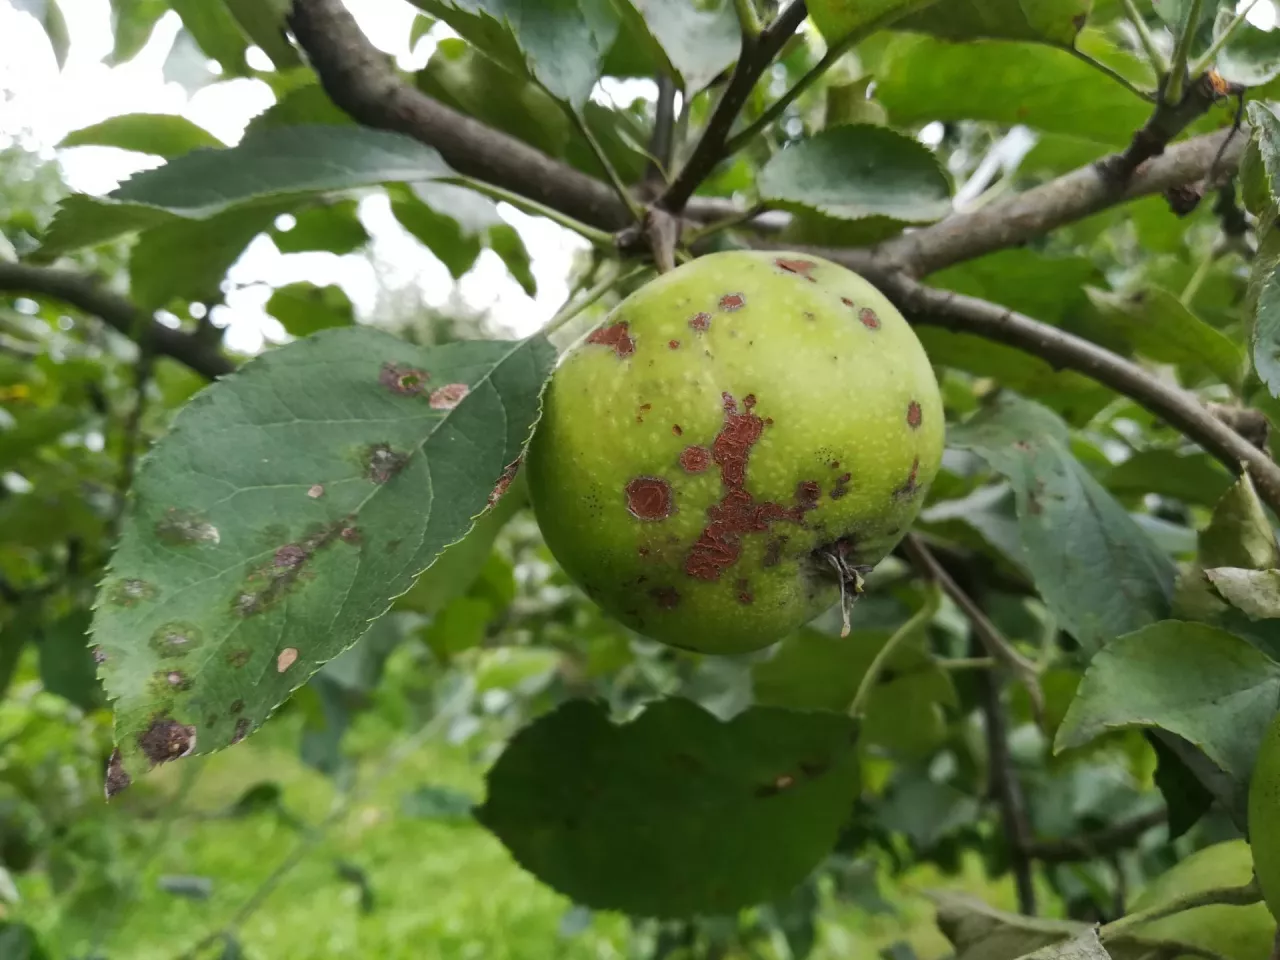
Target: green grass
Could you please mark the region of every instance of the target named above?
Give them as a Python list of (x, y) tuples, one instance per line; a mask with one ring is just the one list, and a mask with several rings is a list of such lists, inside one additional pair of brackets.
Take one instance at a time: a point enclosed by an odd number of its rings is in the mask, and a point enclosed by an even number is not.
[[(286, 877), (240, 931), (240, 941), (253, 960), (320, 960), (367, 957), (382, 960), (545, 960), (606, 960), (627, 957), (628, 923), (620, 914), (596, 914), (587, 930), (565, 938), (558, 929), (570, 903), (517, 866), (498, 841), (473, 822), (417, 819), (402, 811), (403, 796), (424, 783), (451, 787), (481, 797), (484, 767), (466, 749), (434, 740), (423, 745), (369, 792)], [(302, 764), (296, 753), (302, 715), (295, 712), (277, 718), (243, 744), (200, 761), (200, 775), (170, 824), (167, 842), (139, 875), (163, 818), (131, 823), (120, 872), (136, 877), (134, 898), (111, 903), (105, 927), (101, 911), (82, 909), (52, 895), (38, 873), (22, 880), (18, 916), (36, 926), (54, 958), (84, 957), (103, 935), (109, 960), (174, 960), (207, 933), (222, 928), (299, 841), (299, 833), (269, 812), (235, 820), (219, 816), (247, 787), (265, 780), (280, 784), (286, 809), (314, 824), (326, 817), (336, 796), (333, 782)], [(946, 879), (924, 870), (884, 894), (900, 911), (894, 916), (869, 916), (851, 906), (828, 906), (814, 960), (869, 956), (896, 940), (908, 940), (922, 960), (945, 956), (948, 946), (933, 924), (931, 904), (912, 890), (917, 887), (964, 889), (1008, 910), (1013, 904), (1009, 883), (988, 884), (975, 863), (962, 877)], [(370, 771), (403, 735), (403, 721), (384, 703), (361, 717), (345, 746)], [(180, 788), (182, 763), (159, 769), (134, 786), (133, 806), (101, 807), (104, 824), (137, 817), (138, 808), (163, 809)], [(162, 890), (157, 881), (164, 874), (201, 876), (213, 881), (213, 894), (206, 900), (187, 899)], [(359, 887), (338, 877), (334, 863), (339, 857), (363, 869), (375, 894), (374, 910), (362, 912)]]

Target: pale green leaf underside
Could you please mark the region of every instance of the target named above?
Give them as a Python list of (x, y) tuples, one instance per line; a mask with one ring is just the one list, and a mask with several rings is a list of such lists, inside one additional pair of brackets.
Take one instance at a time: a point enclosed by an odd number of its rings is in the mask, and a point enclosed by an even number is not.
[[(123, 535), (98, 599), (93, 638), (105, 658), (99, 673), (115, 706), (117, 739), (128, 772), (136, 776), (156, 754), (157, 723), (190, 727), (199, 754), (226, 746), (256, 727), (320, 666), (357, 640), (444, 548), (464, 535), (530, 434), (554, 352), (541, 336), (518, 342), (469, 341), (424, 349), (367, 327), (334, 329), (272, 351), (196, 396), (141, 465)], [(190, 746), (187, 734), (173, 726), (175, 755)]]
[(881, 215), (904, 223), (928, 223), (940, 219), (950, 211), (951, 182), (931, 152), (919, 142), (880, 125), (841, 125), (799, 142), (773, 157), (760, 174), (759, 188), (762, 199), (778, 205), (820, 213), (826, 216), (851, 220)]

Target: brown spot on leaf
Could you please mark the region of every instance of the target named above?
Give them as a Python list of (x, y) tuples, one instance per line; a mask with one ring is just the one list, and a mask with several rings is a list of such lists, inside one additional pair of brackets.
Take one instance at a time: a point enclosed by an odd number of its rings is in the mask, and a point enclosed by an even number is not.
[(678, 349), (680, 345), (680, 341), (677, 339), (671, 339), (668, 343), (669, 349), (674, 350)]
[(201, 516), (193, 512), (170, 508), (155, 525), (155, 536), (163, 543), (169, 546), (182, 547), (205, 543), (216, 545), (220, 542), (220, 534), (216, 527)]
[(724, 493), (720, 501), (707, 508), (708, 522), (686, 557), (685, 570), (690, 577), (710, 581), (718, 580), (725, 569), (740, 558), (742, 537), (748, 533), (766, 531), (772, 523), (783, 520), (802, 522), (805, 511), (813, 508), (813, 503), (802, 501), (790, 508), (771, 502), (759, 502), (746, 490), (747, 466), (751, 449), (760, 438), (765, 422), (752, 411), (756, 401), (754, 395), (744, 397), (741, 410), (731, 394), (724, 392), (722, 397), (725, 420), (712, 445), (712, 459), (719, 466)]
[(719, 299), (719, 308), (728, 312), (734, 312), (744, 307), (746, 302), (745, 297), (742, 293), (726, 293)]
[(119, 606), (131, 607), (140, 602), (154, 599), (157, 593), (155, 586), (146, 581), (139, 579), (125, 579), (117, 581), (109, 591), (111, 602)]
[(907, 424), (913, 429), (918, 428), (922, 422), (922, 410), (920, 405), (917, 401), (913, 400), (908, 404), (907, 415)]
[(171, 761), (188, 755), (194, 751), (196, 744), (196, 727), (183, 724), (166, 715), (161, 715), (152, 720), (148, 728), (137, 736), (137, 742), (142, 751), (154, 765)]
[(629, 323), (625, 321), (595, 329), (586, 339), (587, 343), (602, 345), (611, 348), (619, 358), (626, 358), (635, 353), (635, 340), (629, 333)]
[(879, 318), (875, 311), (868, 307), (864, 307), (859, 311), (858, 318), (861, 323), (868, 329), (873, 330), (879, 329), (881, 323)]
[(274, 566), (278, 568), (291, 568), (296, 567), (305, 561), (308, 553), (300, 546), (296, 544), (288, 544), (281, 547), (275, 552), (273, 560)]
[(497, 503), (506, 492), (517, 475), (522, 459), (518, 457), (505, 467), (488, 498), (488, 505), (492, 506)]
[(843, 498), (848, 492), (851, 474), (847, 472), (839, 476), (830, 494), (830, 499), (837, 500)]
[(245, 739), (250, 730), (251, 722), (248, 717), (242, 717), (237, 720), (234, 732), (231, 741), (232, 745), (237, 744)]
[(670, 516), (674, 510), (674, 506), (670, 484), (666, 480), (656, 477), (643, 476), (634, 478), (628, 482), (625, 488), (627, 508), (632, 515), (641, 520), (651, 521), (664, 519)]
[(105, 776), (104, 789), (106, 799), (110, 800), (129, 786), (132, 782), (132, 777), (124, 768), (120, 751), (118, 747), (113, 750), (108, 762)]
[(106, 652), (98, 645), (94, 645), (92, 648), (93, 660), (96, 665), (100, 665), (106, 662), (107, 658)]
[(705, 446), (692, 445), (685, 448), (681, 453), (679, 459), (682, 468), (689, 473), (699, 473), (706, 470), (710, 466), (712, 454)]
[(230, 712), (234, 715), (241, 713), (244, 708), (244, 701), (241, 699), (236, 699), (230, 706)]
[(201, 637), (199, 630), (194, 625), (181, 622), (172, 622), (163, 625), (155, 630), (149, 639), (150, 646), (162, 658), (170, 658), (183, 657), (199, 645)]
[(359, 528), (355, 526), (344, 526), (339, 533), (339, 538), (345, 543), (352, 545), (357, 545), (362, 542), (363, 536)]
[(673, 609), (680, 603), (680, 596), (677, 590), (673, 587), (668, 586), (666, 587), (654, 588), (649, 591), (650, 595), (658, 606), (663, 609)]
[(382, 443), (369, 446), (365, 458), (367, 478), (377, 484), (383, 484), (389, 481), (402, 470), (409, 460), (408, 454), (395, 451), (387, 444)]
[(710, 314), (703, 312), (699, 312), (689, 320), (689, 326), (695, 331), (701, 333), (705, 332), (709, 329), (712, 319)]
[(456, 407), (470, 392), (469, 385), (462, 383), (453, 383), (442, 386), (431, 392), (429, 399), (429, 405), (432, 409), (441, 410), (450, 410)]
[(429, 378), (429, 374), (423, 370), (411, 368), (407, 365), (387, 362), (382, 365), (379, 376), (379, 383), (385, 388), (396, 394), (404, 396), (417, 396), (426, 391), (426, 382)]
[(307, 492), (308, 497), (315, 499), (322, 497), (325, 491), (324, 485), (316, 484), (310, 487)]
[(818, 282), (811, 274), (818, 264), (809, 260), (780, 258), (775, 260), (776, 265), (785, 271), (799, 275), (812, 282)]
[(298, 659), (298, 649), (291, 647), (287, 647), (278, 654), (277, 661), (277, 671), (282, 674), (289, 669)]
[(251, 657), (251, 652), (246, 649), (238, 649), (229, 652), (226, 656), (227, 663), (234, 668), (240, 669), (247, 664)]
[(165, 680), (169, 686), (179, 690), (185, 690), (189, 688), (190, 684), (189, 680), (183, 672), (179, 670), (171, 670), (165, 676)]

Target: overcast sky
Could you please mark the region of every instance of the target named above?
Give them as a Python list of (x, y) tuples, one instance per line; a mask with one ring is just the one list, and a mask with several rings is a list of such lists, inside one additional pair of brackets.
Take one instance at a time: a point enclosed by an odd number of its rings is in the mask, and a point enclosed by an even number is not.
[[(183, 114), (230, 145), (237, 143), (249, 119), (274, 101), (268, 86), (258, 80), (238, 79), (212, 83), (189, 95), (180, 84), (165, 81), (162, 70), (179, 30), (178, 16), (170, 11), (162, 18), (145, 48), (130, 62), (111, 69), (101, 62), (112, 47), (109, 0), (60, 0), (72, 41), (65, 68), (60, 72), (39, 23), (24, 11), (28, 0), (0, 0), (0, 147), (14, 137), (61, 163), (67, 183), (75, 190), (103, 194), (132, 173), (160, 163), (158, 159), (111, 148), (83, 147), (54, 151), (54, 146), (69, 132), (118, 114), (142, 112)], [(283, 339), (283, 330), (262, 310), (273, 287), (300, 280), (341, 284), (364, 316), (373, 308), (379, 281), (366, 256), (319, 253), (281, 255), (269, 238), (259, 236), (229, 273), (230, 292), (218, 322), (226, 322), (228, 344), (237, 350), (256, 351), (266, 338)], [(531, 300), (511, 278), (498, 257), (487, 250), (460, 285), (461, 294), (471, 305), (491, 308), (495, 317), (520, 333), (530, 332), (552, 315), (567, 295), (565, 279), (573, 252), (586, 246), (575, 234), (503, 206), (500, 213), (519, 230), (533, 255), (539, 295)], [(359, 214), (372, 235), (379, 260), (390, 266), (390, 281), (396, 285), (417, 283), (427, 304), (444, 305), (455, 287), (445, 267), (395, 222), (383, 197), (364, 200)], [(409, 69), (425, 66), (440, 28), (410, 51), (406, 44), (415, 9), (404, 0), (346, 0), (370, 39)], [(269, 69), (271, 64), (255, 48), (252, 65)]]

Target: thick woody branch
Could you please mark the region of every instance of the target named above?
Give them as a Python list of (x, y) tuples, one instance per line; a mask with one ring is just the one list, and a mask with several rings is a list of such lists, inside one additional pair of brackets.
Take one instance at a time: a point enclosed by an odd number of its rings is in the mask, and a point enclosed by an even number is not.
[(234, 364), (212, 344), (184, 331), (172, 329), (149, 317), (144, 317), (131, 301), (104, 288), (94, 276), (70, 270), (6, 262), (0, 262), (0, 290), (9, 293), (53, 297), (97, 317), (125, 336), (135, 340), (154, 353), (171, 357), (211, 380), (234, 370)]
[(1190, 392), (1162, 382), (1128, 360), (1089, 341), (993, 303), (926, 286), (901, 273), (887, 273), (879, 278), (887, 295), (917, 324), (935, 325), (1005, 343), (1040, 357), (1056, 367), (1077, 370), (1139, 403), (1204, 448), (1234, 472), (1248, 471), (1265, 502), (1280, 512), (1280, 466), (1215, 415)]
[[(1120, 203), (1203, 180), (1210, 171), (1230, 131), (1223, 131), (1183, 141), (1137, 167), (1121, 186), (1106, 172), (1107, 161), (1091, 164), (1032, 189), (883, 243), (874, 249), (874, 256), (918, 277), (1002, 249), (1014, 247)], [(1233, 136), (1217, 164), (1224, 175), (1237, 166), (1244, 151), (1246, 137)]]
[(492, 128), (425, 95), (399, 77), (386, 55), (371, 45), (341, 0), (295, 0), (289, 21), (296, 38), (307, 53), (327, 93), (336, 104), (363, 125), (404, 133), (436, 148), (455, 171), (513, 191), (592, 226), (617, 230), (633, 219), (609, 186), (552, 158), (517, 139)]

